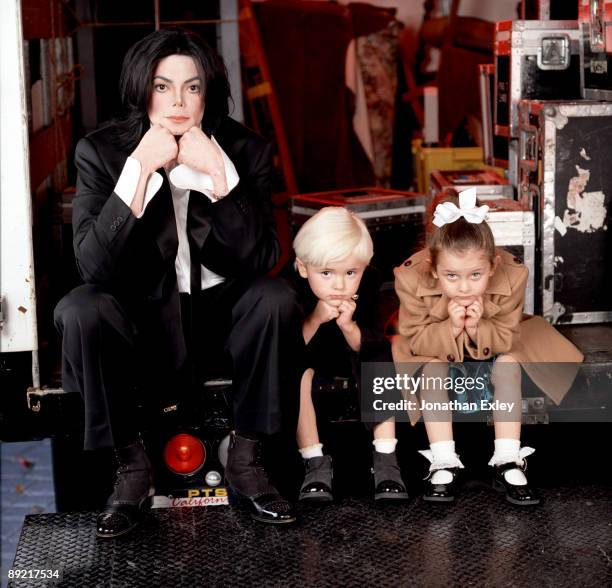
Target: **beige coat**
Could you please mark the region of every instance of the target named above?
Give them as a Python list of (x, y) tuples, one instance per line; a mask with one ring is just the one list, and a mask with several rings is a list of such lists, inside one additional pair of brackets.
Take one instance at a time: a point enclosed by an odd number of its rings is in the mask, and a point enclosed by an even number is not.
[[(557, 404), (561, 402), (573, 382), (583, 357), (579, 350), (541, 317), (522, 314), (528, 270), (519, 260), (506, 251), (498, 249), (501, 260), (485, 291), (483, 314), (478, 324), (476, 343), (472, 342), (465, 331), (454, 339), (447, 308), (449, 300), (440, 290), (437, 279), (433, 277), (427, 251), (423, 250), (415, 254), (394, 270), (396, 291), (400, 300), (398, 332), (392, 339), (393, 358), (399, 373), (414, 374), (422, 364), (437, 358), (443, 361), (455, 362), (486, 359), (495, 354), (509, 353), (522, 365), (533, 382)], [(410, 414), (413, 425), (418, 416)], [(547, 364), (565, 362), (553, 367)]]

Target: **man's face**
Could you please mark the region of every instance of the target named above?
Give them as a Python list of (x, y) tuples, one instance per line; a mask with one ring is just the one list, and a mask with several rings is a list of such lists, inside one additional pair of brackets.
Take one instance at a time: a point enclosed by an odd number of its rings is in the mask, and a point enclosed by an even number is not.
[(182, 135), (192, 127), (200, 127), (204, 112), (204, 82), (198, 70), (192, 57), (183, 55), (171, 55), (159, 61), (154, 72), (153, 83), (153, 89), (149, 105), (148, 114), (151, 123), (160, 124), (169, 130), (173, 135)]
[(339, 306), (343, 300), (348, 300), (356, 293), (367, 265), (352, 255), (343, 260), (329, 263), (322, 267), (302, 263), (298, 258), (297, 262), (300, 275), (308, 280), (311, 289), (317, 298), (335, 307)]
[(437, 279), (442, 292), (449, 298), (466, 307), (473, 303), (476, 299), (484, 294), (490, 278), (494, 273), (496, 264), (492, 264), (485, 251), (473, 248), (465, 251), (452, 251), (446, 250), (440, 251), (437, 257), (437, 265), (433, 274)]

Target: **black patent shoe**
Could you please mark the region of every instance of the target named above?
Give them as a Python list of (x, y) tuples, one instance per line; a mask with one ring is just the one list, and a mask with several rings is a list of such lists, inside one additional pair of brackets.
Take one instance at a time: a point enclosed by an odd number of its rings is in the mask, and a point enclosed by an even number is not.
[(272, 492), (259, 495), (249, 496), (242, 494), (233, 487), (236, 492), (254, 520), (264, 523), (277, 524), (286, 524), (296, 522), (296, 517), (295, 512), (291, 504), (276, 491), (272, 487)]
[(296, 516), (292, 505), (284, 498), (278, 492), (269, 482), (267, 475), (261, 463), (261, 450), (259, 441), (242, 437), (238, 435), (233, 435), (230, 443), (225, 474), (227, 481), (247, 508), (252, 518), (262, 523), (283, 524), (296, 522)]
[(409, 496), (401, 476), (401, 472), (398, 465), (395, 452), (389, 453), (381, 453), (375, 450), (373, 453), (373, 465), (372, 472), (374, 475), (374, 500), (377, 502), (389, 502), (407, 500)]
[[(449, 503), (454, 501), (457, 493), (458, 477), (460, 468), (445, 468), (442, 470), (431, 470), (425, 480), (425, 485), (423, 497), (424, 500), (430, 502), (440, 502)], [(435, 471), (446, 471), (452, 473), (452, 479), (449, 483), (443, 484), (434, 484), (431, 480)]]
[(320, 504), (325, 503), (329, 503), (333, 501), (332, 486), (333, 472), (331, 458), (327, 455), (304, 459), (305, 475), (304, 481), (300, 489), (299, 500), (301, 501)]
[(116, 471), (114, 490), (108, 500), (103, 512), (97, 517), (96, 530), (97, 536), (101, 538), (114, 538), (127, 534), (141, 522), (150, 508), (154, 492), (152, 470), (151, 465), (141, 441), (138, 441), (129, 446), (114, 450), (119, 465)]
[(530, 488), (528, 484), (524, 485), (517, 485), (509, 483), (506, 479), (505, 473), (511, 470), (516, 469), (524, 472), (526, 469), (525, 460), (522, 465), (518, 465), (514, 462), (505, 463), (500, 465), (493, 466), (494, 473), (493, 476), (493, 486), (495, 490), (505, 493), (505, 498), (509, 503), (520, 506), (532, 506), (540, 504), (541, 500), (536, 490)]

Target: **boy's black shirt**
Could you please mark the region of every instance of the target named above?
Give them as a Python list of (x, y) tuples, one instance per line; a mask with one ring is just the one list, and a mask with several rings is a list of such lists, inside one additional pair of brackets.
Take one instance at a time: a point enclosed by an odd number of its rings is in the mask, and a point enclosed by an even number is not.
[[(392, 361), (389, 344), (384, 335), (384, 322), (381, 315), (380, 292), (382, 281), (382, 273), (372, 266), (368, 266), (364, 273), (357, 293), (356, 308), (353, 318), (361, 330), (361, 347), (359, 352), (352, 351), (335, 319), (321, 325), (306, 346), (303, 361), (303, 368), (313, 368), (316, 373), (332, 377), (353, 377), (358, 383), (360, 378), (360, 363), (366, 361)], [(281, 277), (288, 281), (295, 291), (303, 314), (302, 321), (315, 309), (318, 299), (311, 290), (307, 279), (301, 277), (295, 268), (293, 260), (281, 271)]]

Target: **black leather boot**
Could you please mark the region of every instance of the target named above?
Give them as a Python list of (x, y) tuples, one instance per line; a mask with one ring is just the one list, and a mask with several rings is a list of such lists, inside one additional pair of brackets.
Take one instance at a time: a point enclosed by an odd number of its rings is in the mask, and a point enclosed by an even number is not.
[(374, 482), (375, 490), (374, 497), (375, 501), (396, 501), (407, 500), (409, 497), (402, 479), (400, 469), (397, 463), (396, 453), (382, 453), (375, 450), (373, 453), (373, 466), (372, 471), (374, 475)]
[(314, 503), (328, 503), (333, 501), (332, 486), (332, 482), (333, 474), (331, 458), (329, 455), (322, 455), (304, 460), (305, 476), (303, 483), (300, 489), (299, 500)]
[(252, 518), (260, 522), (280, 524), (291, 523), (296, 520), (295, 513), (290, 503), (280, 495), (270, 483), (261, 462), (261, 449), (259, 440), (248, 439), (239, 435), (232, 435), (228, 452), (228, 457), (225, 472), (226, 480), (247, 505)]
[(134, 443), (125, 447), (116, 449), (115, 453), (118, 464), (114, 489), (108, 500), (104, 510), (97, 518), (97, 537), (112, 538), (126, 534), (139, 524), (150, 507), (154, 493), (152, 467), (141, 440)]

